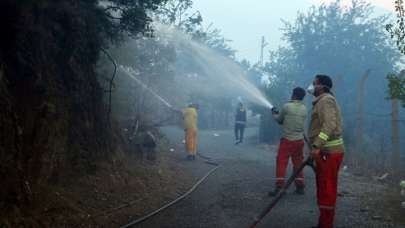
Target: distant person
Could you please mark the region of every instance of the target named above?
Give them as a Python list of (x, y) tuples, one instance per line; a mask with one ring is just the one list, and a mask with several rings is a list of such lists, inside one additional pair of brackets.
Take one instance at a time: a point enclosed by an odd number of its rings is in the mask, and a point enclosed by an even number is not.
[(244, 132), (244, 131), (246, 124), (247, 117), (246, 113), (246, 109), (244, 107), (242, 102), (239, 102), (236, 110), (235, 119), (234, 134), (235, 132), (235, 143), (236, 145), (243, 142)]
[(157, 145), (157, 141), (155, 136), (152, 132), (152, 128), (150, 126), (142, 125), (141, 126), (137, 125), (135, 130), (129, 138), (129, 141), (135, 145), (139, 146), (141, 150), (140, 156), (142, 161), (144, 159), (146, 154), (146, 159), (152, 161), (156, 160), (156, 153), (155, 149)]
[[(280, 142), (277, 156), (275, 189), (269, 193), (269, 196), (273, 196), (277, 195), (285, 183), (285, 176), (290, 156), (291, 158), (294, 171), (303, 163), (304, 157), (303, 153), (304, 143), (304, 127), (307, 114), (307, 109), (303, 101), (306, 94), (305, 89), (298, 87), (293, 89), (291, 100), (284, 105), (279, 113), (274, 107), (271, 112), (273, 117), (282, 127), (283, 132)], [(295, 193), (300, 194), (304, 194), (304, 177), (302, 171), (295, 180), (295, 187), (296, 185)]]
[(146, 152), (146, 159), (150, 161), (152, 161), (156, 160), (156, 153), (155, 149), (157, 144), (157, 142), (156, 138), (152, 132), (153, 131), (147, 130), (143, 135), (143, 142), (142, 144), (144, 152)]
[(342, 128), (342, 119), (339, 106), (331, 91), (333, 84), (331, 78), (326, 75), (316, 75), (314, 81), (308, 88), (308, 92), (315, 96), (313, 103), (312, 116), (308, 135), (312, 149), (311, 156), (315, 163), (316, 167), (315, 171), (316, 175), (317, 195), (317, 200), (320, 213), (317, 228), (332, 228), (334, 223), (335, 211), (339, 169), (344, 156), (344, 143), (342, 137), (343, 133)]
[(195, 160), (195, 158), (197, 151), (197, 130), (198, 132), (197, 124), (197, 120), (198, 116), (197, 112), (199, 108), (198, 104), (189, 104), (188, 107), (183, 110), (184, 125), (185, 135), (185, 144), (186, 152), (188, 153), (187, 158), (187, 160)]

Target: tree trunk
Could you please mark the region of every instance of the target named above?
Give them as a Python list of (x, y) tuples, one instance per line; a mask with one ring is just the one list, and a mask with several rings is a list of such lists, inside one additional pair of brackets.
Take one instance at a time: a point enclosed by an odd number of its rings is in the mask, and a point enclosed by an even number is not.
[[(398, 98), (393, 96), (392, 101), (392, 157), (391, 155), (392, 163), (392, 168), (395, 174), (399, 174), (401, 170), (400, 163), (400, 158), (401, 160), (400, 153), (400, 141), (399, 136), (400, 138), (399, 125), (399, 111)], [(400, 77), (402, 77), (405, 75), (405, 71), (403, 69), (400, 73)]]
[(400, 154), (399, 129), (399, 125), (398, 127), (399, 122), (398, 115), (399, 117), (398, 106), (398, 100), (396, 99), (392, 99), (392, 149), (392, 166), (393, 170), (396, 174), (400, 173)]
[[(380, 156), (381, 157), (377, 158), (377, 162), (376, 160), (377, 165), (382, 169), (380, 170), (384, 170), (388, 167), (387, 166), (386, 162), (387, 158), (385, 150), (385, 147), (387, 130), (386, 125), (383, 129), (383, 132), (381, 136), (380, 153), (379, 152)], [(377, 163), (380, 162), (379, 164)]]

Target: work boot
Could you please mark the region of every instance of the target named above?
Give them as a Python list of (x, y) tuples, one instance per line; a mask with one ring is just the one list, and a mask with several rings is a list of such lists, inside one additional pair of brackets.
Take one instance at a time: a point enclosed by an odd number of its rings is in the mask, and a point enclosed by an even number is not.
[(274, 190), (269, 192), (268, 195), (268, 196), (273, 197), (275, 196), (280, 192), (281, 188), (282, 187), (276, 187)]
[(305, 194), (304, 187), (296, 187), (295, 191), (293, 192), (296, 194), (300, 195), (304, 195)]

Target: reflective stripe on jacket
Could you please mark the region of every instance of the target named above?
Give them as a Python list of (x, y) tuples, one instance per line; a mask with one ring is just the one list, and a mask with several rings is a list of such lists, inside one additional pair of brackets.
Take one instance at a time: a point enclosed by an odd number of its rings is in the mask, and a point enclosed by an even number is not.
[(335, 97), (328, 93), (324, 93), (316, 98), (313, 102), (313, 106), (310, 125), (309, 134), (310, 141), (312, 146), (326, 152), (331, 152), (335, 151), (344, 152), (344, 143), (342, 137), (342, 119), (340, 109), (336, 101)]

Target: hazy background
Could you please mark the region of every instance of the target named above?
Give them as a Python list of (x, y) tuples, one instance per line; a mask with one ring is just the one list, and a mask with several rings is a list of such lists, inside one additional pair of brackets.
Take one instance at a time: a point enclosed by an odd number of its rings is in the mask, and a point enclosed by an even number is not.
[[(261, 37), (264, 35), (268, 45), (265, 49), (265, 61), (267, 56), (267, 50), (273, 50), (284, 43), (281, 39), (282, 33), (279, 28), (282, 27), (282, 20), (291, 21), (296, 17), (298, 11), (304, 12), (314, 4), (318, 4), (332, 2), (329, 0), (292, 0), (288, 1), (270, 0), (252, 0), (248, 1), (244, 0), (196, 0), (194, 3), (194, 9), (200, 11), (204, 17), (203, 26), (209, 26), (212, 22), (215, 27), (221, 30), (224, 37), (233, 41), (229, 44), (237, 50), (236, 57), (239, 59), (246, 59), (255, 64), (259, 60)], [(376, 8), (376, 13), (379, 14), (389, 13), (394, 11), (393, 1), (383, 0), (369, 0)], [(341, 4), (349, 5), (352, 0), (343, 0)]]

